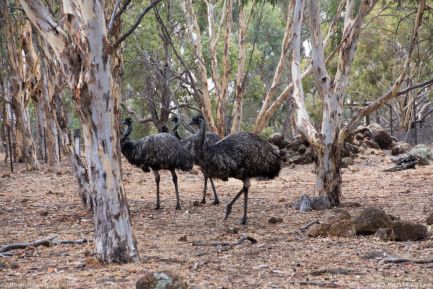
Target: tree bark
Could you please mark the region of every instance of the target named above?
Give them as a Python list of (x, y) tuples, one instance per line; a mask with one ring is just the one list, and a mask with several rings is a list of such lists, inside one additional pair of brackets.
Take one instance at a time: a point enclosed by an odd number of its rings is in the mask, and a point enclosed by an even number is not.
[(54, 95), (55, 85), (52, 78), (55, 76), (55, 72), (49, 69), (49, 68), (44, 57), (40, 57), (41, 73), (41, 87), (42, 85), (40, 100), (39, 100), (43, 105), (44, 110), (46, 117), (47, 115), (45, 126), (46, 155), (48, 167), (48, 171), (60, 172), (59, 146), (58, 141), (59, 138), (56, 119), (52, 104)]
[[(94, 207), (95, 251), (99, 259), (105, 262), (115, 262), (124, 263), (138, 260), (138, 256), (135, 239), (132, 232), (126, 198), (122, 182), (122, 177), (120, 163), (120, 145), (116, 125), (119, 121), (119, 107), (120, 99), (111, 92), (113, 85), (108, 42), (103, 3), (96, 0), (92, 1), (75, 1), (73, 6), (71, 1), (63, 0), (64, 23), (73, 39), (68, 39), (67, 35), (55, 22), (46, 8), (38, 0), (19, 0), (26, 14), (50, 45), (58, 59), (63, 72), (73, 93), (74, 102), (77, 108), (83, 128), (85, 143), (88, 148), (87, 153), (88, 169)], [(78, 55), (82, 62), (76, 62)], [(75, 45), (70, 45), (71, 40)]]
[[(233, 121), (231, 129), (231, 133), (239, 132), (241, 128), (242, 119), (243, 115), (243, 101), (245, 77), (245, 56), (246, 52), (245, 41), (247, 29), (248, 22), (245, 18), (244, 4), (240, 0), (239, 5), (239, 18), (238, 41), (238, 47), (239, 51), (238, 60), (238, 67), (236, 77), (235, 100), (232, 117)], [(254, 10), (251, 10), (249, 17), (250, 17)]]
[(339, 142), (339, 135), (342, 119), (342, 108), (347, 86), (350, 69), (354, 57), (363, 19), (375, 5), (375, 1), (363, 1), (355, 14), (354, 12), (355, 3), (351, 0), (346, 1), (346, 7), (343, 37), (340, 46), (337, 71), (333, 82), (329, 76), (325, 65), (324, 48), (320, 27), (320, 13), (318, 1), (314, 0), (309, 1), (309, 23), (312, 48), (312, 69), (317, 89), (323, 103), (323, 114), (321, 132), (317, 131), (311, 123), (306, 112), (302, 84), (302, 77), (300, 69), (300, 51), (301, 41), (300, 37), (302, 24), (302, 14), (303, 0), (297, 0), (294, 9), (292, 66), (292, 75), (294, 86), (293, 94), (295, 119), (297, 127), (305, 136), (312, 146), (316, 154), (316, 181), (315, 192), (322, 196), (326, 196), (332, 206), (339, 206), (341, 196), (341, 174), (340, 159), (343, 142)]
[(201, 110), (206, 120), (209, 130), (216, 131), (220, 132), (215, 125), (214, 120), (212, 114), (209, 91), (208, 86), (208, 81), (207, 70), (205, 66), (204, 61), (202, 50), (201, 41), (201, 33), (198, 25), (197, 18), (193, 9), (192, 4), (192, 0), (185, 0), (185, 10), (188, 23), (189, 27), (190, 36), (193, 46), (193, 51), (196, 57), (196, 61), (198, 76), (197, 87), (198, 85), (200, 93), (197, 98)]
[[(24, 161), (28, 170), (37, 170), (40, 168), (36, 153), (36, 147), (31, 132), (30, 125), (30, 121), (27, 109), (30, 88), (23, 86), (26, 84), (31, 85), (31, 79), (32, 75), (31, 66), (31, 59), (28, 52), (29, 62), (23, 56), (23, 51), (29, 36), (28, 27), (25, 25), (19, 27), (20, 30), (17, 31), (13, 21), (9, 15), (9, 8), (6, 2), (2, 1), (1, 7), (6, 19), (8, 19), (5, 23), (5, 27), (7, 42), (7, 50), (10, 73), (10, 83), (12, 99), (11, 105), (15, 115), (16, 125), (16, 152), (18, 160)], [(20, 41), (16, 40), (16, 33), (20, 33)]]
[(225, 124), (225, 111), (228, 93), (229, 80), (230, 76), (230, 65), (229, 61), (230, 53), (231, 31), (232, 22), (233, 0), (226, 0), (224, 23), (224, 37), (223, 41), (224, 45), (223, 52), (223, 71), (222, 78), (220, 86), (220, 92), (217, 96), (216, 119), (217, 132), (220, 136), (224, 137), (226, 133)]

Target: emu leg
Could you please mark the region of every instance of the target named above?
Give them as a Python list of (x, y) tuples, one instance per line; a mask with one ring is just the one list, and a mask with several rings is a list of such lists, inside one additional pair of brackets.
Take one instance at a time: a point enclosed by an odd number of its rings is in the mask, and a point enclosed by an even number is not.
[(218, 205), (220, 202), (216, 191), (215, 186), (213, 182), (213, 179), (211, 178), (209, 178), (212, 188), (214, 195), (214, 202), (213, 200), (212, 205)]
[(244, 188), (242, 188), (230, 202), (226, 207), (226, 210), (224, 220), (227, 220), (228, 216), (230, 215), (232, 211), (232, 207), (233, 205), (243, 192), (244, 190)]
[(156, 205), (155, 209), (158, 210), (160, 209), (160, 190), (159, 186), (160, 182), (160, 176), (158, 171), (156, 170), (152, 170), (154, 174), (156, 185), (156, 195), (157, 193), (156, 201)]
[(245, 187), (243, 188), (244, 196), (244, 212), (243, 217), (241, 223), (244, 225), (246, 225), (247, 221), (247, 211), (248, 199), (248, 195), (249, 187)]
[(204, 204), (206, 204), (206, 199), (207, 185), (208, 177), (204, 176), (204, 184), (203, 195), (201, 203)]
[(170, 170), (170, 171), (172, 175), (172, 179), (175, 187), (176, 199), (176, 210), (181, 210), (180, 202), (179, 191), (178, 192), (177, 176), (175, 170)]

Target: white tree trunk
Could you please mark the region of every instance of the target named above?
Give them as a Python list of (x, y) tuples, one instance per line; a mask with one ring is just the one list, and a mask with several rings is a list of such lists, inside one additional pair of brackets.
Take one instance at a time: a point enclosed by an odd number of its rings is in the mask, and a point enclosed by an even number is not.
[[(37, 0), (19, 0), (29, 18), (48, 42), (58, 58), (69, 85), (74, 93), (73, 97), (83, 126), (85, 141), (89, 148), (87, 152), (88, 169), (94, 207), (95, 245), (96, 255), (105, 262), (129, 262), (138, 260), (138, 255), (129, 217), (126, 197), (122, 183), (122, 176), (120, 166), (120, 146), (116, 127), (119, 117), (119, 99), (111, 94), (112, 80), (110, 62), (110, 56), (105, 54), (109, 49), (108, 45), (103, 3), (96, 1), (75, 1), (74, 5), (69, 1), (64, 1), (65, 24), (73, 38), (74, 46), (70, 45), (65, 33), (56, 25), (52, 25), (54, 21), (47, 10)], [(80, 55), (81, 63), (76, 63), (77, 55)]]

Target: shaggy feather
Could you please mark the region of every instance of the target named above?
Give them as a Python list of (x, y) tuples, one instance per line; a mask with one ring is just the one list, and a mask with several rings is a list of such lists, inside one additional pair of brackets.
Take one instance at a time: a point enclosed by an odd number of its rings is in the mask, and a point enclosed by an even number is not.
[(149, 167), (155, 170), (170, 169), (180, 169), (184, 171), (188, 171), (192, 169), (193, 165), (193, 160), (190, 153), (185, 149), (173, 135), (166, 133), (159, 133), (153, 135), (147, 136), (134, 142), (126, 140), (121, 143), (121, 150), (123, 154), (128, 161), (130, 163), (141, 168), (146, 171), (149, 171)]
[(191, 154), (182, 146), (177, 138), (168, 133), (160, 133), (148, 136), (133, 142), (128, 139), (129, 136), (132, 131), (132, 120), (128, 117), (123, 123), (127, 125), (127, 129), (121, 138), (121, 151), (130, 164), (139, 167), (144, 171), (148, 172), (152, 169), (155, 176), (157, 199), (156, 209), (160, 209), (159, 187), (160, 177), (158, 171), (162, 169), (165, 170), (170, 170), (175, 188), (176, 198), (177, 202), (176, 209), (180, 209), (180, 201), (177, 182), (177, 177), (175, 169), (180, 169), (184, 171), (188, 171), (192, 169), (193, 165), (193, 159)]
[(200, 166), (205, 176), (222, 179), (226, 181), (230, 177), (239, 179), (243, 181), (244, 185), (242, 189), (227, 206), (226, 210), (225, 219), (230, 215), (233, 205), (242, 193), (244, 194), (244, 215), (241, 223), (246, 224), (247, 218), (247, 206), (248, 192), (250, 184), (250, 178), (258, 177), (272, 179), (279, 175), (281, 168), (280, 156), (275, 152), (271, 145), (256, 135), (250, 133), (242, 132), (232, 134), (213, 144), (206, 144), (205, 139), (205, 123), (203, 117), (199, 116), (192, 119), (191, 124), (198, 124), (200, 128), (194, 139), (191, 150), (194, 157)]
[[(176, 116), (172, 120), (175, 124), (172, 130), (173, 135), (178, 138), (183, 147), (192, 153), (193, 148), (193, 144), (197, 136), (196, 134), (182, 140), (180, 136), (177, 131), (179, 125), (179, 120)], [(205, 132), (205, 145), (210, 145), (214, 144), (220, 140), (222, 140), (218, 134), (211, 132)], [(206, 203), (207, 181), (209, 177), (203, 173), (204, 177), (204, 187), (203, 194), (202, 203)], [(210, 180), (211, 184), (214, 194), (214, 199), (213, 204), (219, 204), (219, 200), (213, 181), (211, 177)], [(194, 158), (194, 164), (199, 165), (197, 158)]]

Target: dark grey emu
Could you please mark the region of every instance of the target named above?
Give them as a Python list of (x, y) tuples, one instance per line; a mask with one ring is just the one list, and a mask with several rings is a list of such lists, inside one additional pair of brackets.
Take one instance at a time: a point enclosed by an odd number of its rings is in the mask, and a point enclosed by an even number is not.
[(149, 172), (152, 168), (155, 178), (157, 192), (156, 209), (160, 209), (160, 192), (159, 187), (160, 179), (159, 170), (170, 170), (175, 189), (176, 197), (176, 210), (180, 210), (181, 208), (176, 174), (175, 169), (180, 169), (184, 171), (188, 171), (192, 169), (193, 165), (193, 159), (191, 153), (184, 148), (176, 137), (168, 133), (159, 133), (145, 137), (133, 142), (129, 141), (129, 136), (132, 131), (132, 118), (126, 118), (122, 123), (127, 126), (126, 130), (121, 138), (121, 151), (130, 164), (139, 167), (144, 171)]
[[(194, 135), (184, 139), (181, 138), (177, 131), (180, 124), (178, 117), (174, 117), (171, 119), (174, 124), (172, 131), (174, 136), (178, 138), (181, 143), (186, 149), (192, 153), (192, 144), (197, 135)], [(218, 205), (220, 202), (213, 181), (214, 180), (203, 173), (204, 177), (204, 183), (203, 196), (201, 201), (202, 205), (206, 203), (206, 196), (208, 179), (210, 181), (214, 196), (214, 200), (211, 205)], [(211, 132), (205, 132), (205, 146), (214, 144), (220, 140), (222, 140), (218, 134)], [(198, 161), (194, 158), (194, 164), (199, 165)]]
[(205, 140), (205, 122), (202, 116), (192, 118), (191, 124), (199, 125), (199, 130), (192, 145), (192, 154), (198, 162), (204, 174), (210, 178), (218, 178), (226, 181), (230, 178), (235, 178), (243, 181), (243, 187), (226, 207), (225, 221), (231, 213), (233, 205), (243, 192), (244, 198), (244, 212), (242, 220), (242, 224), (246, 224), (247, 220), (247, 213), (248, 193), (250, 185), (250, 178), (258, 177), (268, 179), (272, 179), (279, 175), (281, 167), (280, 158), (275, 152), (269, 143), (263, 140), (258, 136), (250, 133), (242, 132), (232, 134), (213, 144), (206, 145)]

